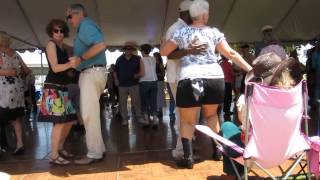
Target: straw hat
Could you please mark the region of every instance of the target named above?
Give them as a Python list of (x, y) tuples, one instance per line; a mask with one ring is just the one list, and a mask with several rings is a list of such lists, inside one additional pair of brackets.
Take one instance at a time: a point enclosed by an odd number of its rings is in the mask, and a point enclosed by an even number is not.
[(261, 32), (268, 31), (269, 30), (273, 30), (273, 26), (269, 25), (266, 25), (261, 28)]
[(129, 42), (125, 42), (124, 46), (122, 48), (123, 52), (125, 50), (131, 49), (129, 50), (137, 50), (137, 44), (134, 42), (133, 42), (127, 41)]

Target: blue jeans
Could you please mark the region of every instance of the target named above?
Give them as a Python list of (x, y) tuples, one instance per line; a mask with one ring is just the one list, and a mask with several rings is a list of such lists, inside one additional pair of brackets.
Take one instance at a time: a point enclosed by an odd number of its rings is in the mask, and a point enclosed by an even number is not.
[(176, 108), (174, 97), (171, 89), (169, 83), (167, 83), (167, 87), (169, 96), (170, 97), (169, 108), (169, 114), (170, 118), (176, 117), (175, 116), (175, 106)]
[(141, 113), (144, 114), (156, 115), (157, 109), (157, 81), (151, 81), (149, 82), (140, 82), (140, 88), (141, 106)]

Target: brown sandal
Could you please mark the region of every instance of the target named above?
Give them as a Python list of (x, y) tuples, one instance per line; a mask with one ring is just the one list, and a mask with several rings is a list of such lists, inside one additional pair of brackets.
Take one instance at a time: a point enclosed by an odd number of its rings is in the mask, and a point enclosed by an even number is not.
[(51, 158), (49, 159), (49, 163), (56, 165), (69, 165), (71, 162), (58, 155), (56, 158)]

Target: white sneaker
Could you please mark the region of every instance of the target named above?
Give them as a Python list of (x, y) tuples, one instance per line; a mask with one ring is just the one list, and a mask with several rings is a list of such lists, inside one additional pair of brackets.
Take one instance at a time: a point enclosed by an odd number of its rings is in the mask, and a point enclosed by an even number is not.
[(153, 127), (157, 127), (159, 124), (159, 118), (155, 115), (153, 116), (152, 125)]

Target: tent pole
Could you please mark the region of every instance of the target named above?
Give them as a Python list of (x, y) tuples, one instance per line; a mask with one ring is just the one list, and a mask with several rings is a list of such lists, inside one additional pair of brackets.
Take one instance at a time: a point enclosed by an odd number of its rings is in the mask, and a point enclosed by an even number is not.
[(21, 0), (16, 0), (16, 2), (18, 6), (20, 11), (23, 15), (24, 19), (25, 19), (28, 26), (30, 27), (31, 31), (36, 39), (39, 45), (41, 45), (41, 42), (35, 31), (34, 27), (32, 25), (30, 18), (28, 17), (24, 8), (20, 1)]
[(223, 31), (228, 21), (230, 16), (231, 16), (231, 14), (235, 6), (236, 2), (236, 0), (233, 0), (233, 1), (230, 8), (229, 9), (226, 17), (225, 18), (221, 27), (222, 27), (222, 31)]
[(164, 10), (165, 14), (164, 21), (162, 22), (161, 33), (160, 37), (159, 46), (160, 47), (161, 42), (162, 38), (166, 35), (166, 30), (165, 28), (167, 20), (169, 5), (170, 1), (169, 3), (170, 0), (166, 0), (165, 3), (165, 12)]
[(281, 19), (278, 23), (278, 25), (277, 23), (274, 27), (274, 30), (273, 31), (275, 32), (279, 29), (282, 24), (287, 18), (298, 4), (300, 0), (295, 0), (295, 1), (291, 6), (286, 13)]
[(41, 49), (40, 48), (40, 46), (35, 45), (20, 38), (12, 35), (10, 34), (8, 34), (10, 37), (11, 38), (21, 42), (25, 44), (29, 45), (33, 47)]

